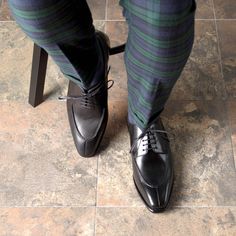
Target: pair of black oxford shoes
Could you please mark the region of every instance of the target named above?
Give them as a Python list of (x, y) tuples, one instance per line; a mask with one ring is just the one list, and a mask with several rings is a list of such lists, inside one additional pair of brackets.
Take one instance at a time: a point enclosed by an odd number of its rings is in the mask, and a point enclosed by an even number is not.
[[(128, 129), (130, 136), (130, 140), (133, 171), (133, 178), (137, 191), (149, 210), (155, 213), (162, 212), (167, 208), (171, 194), (173, 183), (173, 171), (169, 141), (168, 137), (159, 115), (152, 124), (144, 131), (128, 121)], [(100, 83), (93, 86), (89, 89), (85, 89), (81, 88), (76, 84), (70, 81), (67, 96), (62, 98), (67, 100), (67, 109), (70, 126), (75, 145), (79, 154), (84, 157), (90, 157), (95, 155), (105, 131), (108, 119), (108, 82), (107, 78), (108, 72), (108, 62), (110, 51), (110, 47), (109, 38), (103, 33), (97, 30), (96, 34), (98, 43), (102, 53), (102, 58), (103, 74), (99, 73), (102, 79)]]

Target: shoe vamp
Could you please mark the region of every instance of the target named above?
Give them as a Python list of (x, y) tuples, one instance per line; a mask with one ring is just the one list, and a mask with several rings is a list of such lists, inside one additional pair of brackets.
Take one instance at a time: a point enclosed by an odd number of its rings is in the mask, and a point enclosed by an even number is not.
[(90, 139), (96, 136), (100, 127), (104, 116), (104, 112), (103, 109), (98, 109), (96, 108), (92, 109), (82, 108), (82, 107), (78, 105), (74, 105), (73, 108), (74, 114), (74, 118), (76, 126), (80, 134), (86, 139)]
[(159, 186), (165, 182), (167, 181), (169, 173), (170, 173), (164, 160), (166, 159), (166, 154), (158, 154), (154, 152), (150, 151), (145, 155), (139, 156), (135, 159), (139, 172), (143, 178), (143, 179), (148, 185), (153, 186)]

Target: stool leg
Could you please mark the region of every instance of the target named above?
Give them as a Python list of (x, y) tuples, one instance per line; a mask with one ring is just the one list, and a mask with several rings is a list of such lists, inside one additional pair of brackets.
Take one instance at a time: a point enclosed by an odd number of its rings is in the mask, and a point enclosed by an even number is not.
[(48, 56), (47, 52), (36, 44), (34, 44), (33, 57), (32, 63), (31, 78), (30, 83), (29, 100), (29, 104), (30, 104), (34, 107), (35, 107), (41, 103), (42, 103), (43, 99), (43, 95), (45, 80), (47, 66)]

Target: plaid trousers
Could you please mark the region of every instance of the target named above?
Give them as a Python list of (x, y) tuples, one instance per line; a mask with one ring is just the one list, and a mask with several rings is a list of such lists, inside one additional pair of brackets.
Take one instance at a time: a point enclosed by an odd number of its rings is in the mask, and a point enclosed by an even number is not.
[[(123, 8), (123, 13), (126, 19), (128, 26), (128, 37), (124, 57), (128, 80), (128, 116), (129, 122), (136, 124), (140, 129), (146, 129), (155, 119), (161, 113), (174, 85), (179, 77), (190, 55), (194, 39), (194, 21), (196, 6), (195, 0), (120, 0), (120, 4)], [(94, 71), (98, 71), (100, 67), (100, 53), (95, 34), (92, 16), (86, 0), (42, 0), (38, 1), (30, 0), (8, 0), (12, 14), (18, 24), (27, 35), (37, 44), (46, 50), (59, 67), (62, 72), (66, 77), (84, 88), (88, 88), (98, 83), (93, 77)]]

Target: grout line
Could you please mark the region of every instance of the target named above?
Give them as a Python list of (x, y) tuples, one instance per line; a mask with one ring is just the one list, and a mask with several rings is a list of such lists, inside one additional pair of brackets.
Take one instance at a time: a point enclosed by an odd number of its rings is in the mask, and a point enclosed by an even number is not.
[(108, 0), (106, 0), (105, 7), (105, 19), (107, 22), (108, 16)]
[[(97, 175), (96, 188), (96, 192), (95, 207), (94, 225), (94, 236), (96, 236), (97, 228), (97, 212), (98, 190), (98, 186), (99, 170), (99, 163), (100, 155), (98, 155), (97, 160)], [(108, 6), (108, 0), (106, 0), (105, 5), (105, 18), (104, 33), (107, 33), (107, 26), (106, 21), (107, 23)], [(94, 21), (96, 21), (95, 19)]]
[[(194, 209), (203, 208), (220, 208), (218, 209), (227, 208), (236, 208), (236, 206), (169, 206), (169, 209), (180, 208), (196, 208)], [(144, 205), (142, 206), (97, 206), (97, 208), (142, 208), (146, 209), (146, 206)]]
[[(94, 225), (94, 236), (96, 236), (97, 228), (97, 208), (98, 192), (98, 186), (99, 170), (99, 163), (100, 155), (98, 155), (97, 160), (97, 173), (96, 190), (95, 204), (95, 208)], [(106, 22), (109, 20), (107, 20), (108, 8), (108, 0), (106, 0), (105, 5), (105, 18), (104, 23), (105, 21), (104, 29), (104, 33), (107, 33), (107, 26)], [(98, 20), (94, 20), (95, 23)]]
[(97, 225), (97, 210), (98, 204), (97, 206), (98, 201), (97, 203), (98, 199), (98, 185), (99, 169), (99, 163), (100, 155), (98, 155), (97, 160), (97, 170), (96, 174), (97, 174), (96, 186), (96, 190), (95, 203), (95, 209), (94, 224), (94, 235), (96, 235)]
[(223, 68), (222, 59), (222, 55), (220, 45), (220, 37), (217, 23), (216, 14), (214, 2), (214, 0), (212, 0), (213, 12), (215, 20), (214, 21), (216, 31), (217, 41), (218, 55), (218, 59), (220, 63), (220, 71), (221, 77), (223, 81), (225, 93), (225, 98), (223, 98), (223, 100), (227, 100), (228, 96), (227, 92), (226, 85), (224, 78)]
[(223, 69), (222, 61), (222, 57), (220, 45), (220, 38), (218, 30), (218, 26), (216, 20), (216, 15), (214, 3), (214, 0), (212, 0), (213, 12), (215, 20), (214, 21), (216, 33), (217, 41), (218, 58), (218, 59), (220, 63), (220, 71), (221, 77), (223, 81), (225, 93), (226, 99), (222, 99), (224, 100), (228, 99), (227, 98), (226, 86), (224, 78)]
[[(1, 209), (11, 208), (9, 209), (18, 208), (55, 208), (95, 208), (93, 207), (98, 208), (146, 208), (146, 206), (145, 205), (141, 206), (142, 205), (138, 206), (118, 205), (106, 205), (102, 206), (102, 205), (97, 206), (93, 206), (89, 205), (88, 206), (72, 205), (65, 205), (63, 206), (0, 206), (0, 210)], [(181, 206), (175, 205), (177, 206), (172, 205), (174, 206), (169, 206), (169, 209), (178, 208), (191, 208), (195, 209), (202, 208), (220, 208), (218, 209), (227, 208), (235, 208), (236, 210), (236, 205), (215, 206), (208, 205), (196, 206), (191, 206), (185, 205)]]
[(215, 18), (216, 21), (235, 21), (236, 19), (235, 18), (229, 19), (231, 18), (227, 19), (219, 19)]
[[(108, 0), (106, 0), (105, 5), (105, 24), (108, 20), (108, 15), (107, 17), (108, 13)], [(106, 23), (104, 29), (105, 33), (107, 33), (107, 25)]]
[(232, 121), (229, 111), (229, 105), (227, 102), (226, 107), (226, 115), (229, 128), (230, 138), (231, 150), (233, 151), (231, 151), (233, 159), (234, 169), (236, 169), (236, 164), (235, 151), (232, 139), (233, 134), (232, 131)]
[[(228, 97), (224, 75), (222, 61), (222, 55), (220, 45), (220, 39), (218, 27), (216, 17), (216, 13), (215, 9), (214, 0), (212, 0), (213, 10), (214, 15), (215, 19), (215, 26), (217, 38), (218, 50), (218, 54), (219, 54), (218, 58), (220, 62), (221, 77), (223, 81), (225, 93), (226, 95), (226, 102)], [(233, 161), (234, 169), (236, 166), (234, 152), (234, 150), (232, 138), (232, 128), (231, 121), (229, 117), (229, 114), (228, 107), (226, 104), (226, 113), (227, 125), (229, 129), (229, 134), (231, 149), (231, 153)]]
[(221, 75), (223, 79), (224, 77), (223, 72), (222, 59), (220, 45), (220, 39), (218, 31), (218, 28), (216, 20), (216, 16), (214, 4), (214, 1), (212, 0), (213, 10), (214, 18), (215, 18), (214, 20), (216, 32), (217, 40), (218, 54), (218, 58), (220, 62)]

